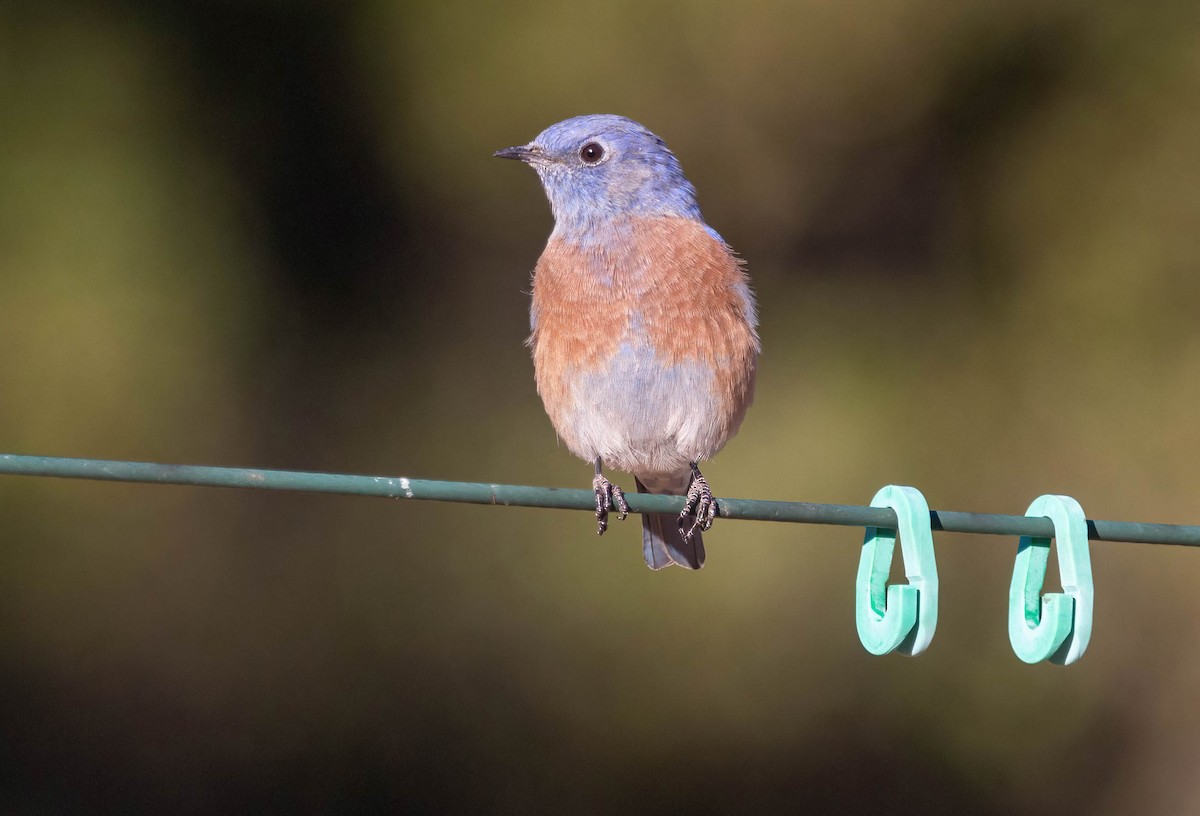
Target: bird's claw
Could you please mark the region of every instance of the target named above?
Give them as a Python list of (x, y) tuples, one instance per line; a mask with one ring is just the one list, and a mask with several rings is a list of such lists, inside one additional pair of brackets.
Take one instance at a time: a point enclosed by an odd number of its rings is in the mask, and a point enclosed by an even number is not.
[(608, 526), (608, 514), (610, 509), (617, 510), (620, 520), (625, 520), (630, 512), (623, 490), (599, 473), (594, 477), (593, 484), (596, 501), (596, 509), (597, 531), (598, 535), (603, 535)]
[(692, 481), (687, 494), (684, 509), (680, 515), (678, 524), (685, 543), (690, 543), (697, 530), (708, 531), (712, 526), (717, 513), (717, 503), (706, 480), (698, 470), (694, 468)]

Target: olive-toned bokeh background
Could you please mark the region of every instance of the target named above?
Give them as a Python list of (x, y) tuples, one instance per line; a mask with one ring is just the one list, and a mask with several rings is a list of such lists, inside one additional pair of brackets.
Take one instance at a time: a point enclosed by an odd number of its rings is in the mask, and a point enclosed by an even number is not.
[[(1039, 492), (1068, 492), (1095, 518), (1200, 522), (1200, 182), (1200, 5), (1109, 0), (741, 4), (632, 2), (8, 3), (0, 4), (0, 451), (586, 486), (590, 470), (557, 447), (534, 390), (525, 339), (528, 275), (552, 222), (532, 173), (489, 155), (573, 114), (617, 111), (663, 134), (698, 188), (707, 217), (747, 259), (761, 303), (764, 347), (757, 400), (739, 437), (706, 470), (719, 494), (864, 504), (883, 483), (917, 484), (936, 508), (1020, 513)], [(938, 535), (942, 621), (929, 653), (917, 659), (867, 656), (854, 635), (853, 583), (861, 537), (852, 529), (719, 522), (703, 573), (652, 573), (641, 564), (636, 519), (597, 539), (583, 513), (0, 477), (0, 777), (5, 812), (137, 811), (734, 812), (767, 809), (944, 813), (1185, 813), (1199, 809), (1200, 552), (1142, 545), (1095, 544), (1096, 628), (1087, 658), (1069, 669), (1019, 664), (1008, 644), (1004, 614), (1015, 540)]]

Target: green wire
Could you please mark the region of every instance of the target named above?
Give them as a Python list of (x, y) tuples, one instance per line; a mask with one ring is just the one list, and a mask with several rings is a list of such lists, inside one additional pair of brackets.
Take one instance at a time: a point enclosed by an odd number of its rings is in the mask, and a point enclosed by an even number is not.
[[(0, 454), (0, 474), (148, 483), (346, 494), (405, 499), (595, 511), (595, 494), (590, 490), (388, 477), (52, 457)], [(894, 528), (897, 522), (893, 510), (862, 506), (719, 498), (719, 514), (722, 518), (851, 526)], [(1047, 518), (932, 510), (930, 514), (934, 531), (1017, 536), (1053, 537), (1053, 526)], [(1089, 539), (1096, 540), (1200, 546), (1200, 526), (1088, 520)], [(627, 493), (630, 509), (636, 513), (679, 513), (683, 507), (683, 497)]]

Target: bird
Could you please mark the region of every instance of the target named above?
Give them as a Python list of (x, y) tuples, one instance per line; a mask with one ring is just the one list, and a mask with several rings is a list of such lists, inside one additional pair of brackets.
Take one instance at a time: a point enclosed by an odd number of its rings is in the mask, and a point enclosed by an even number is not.
[(604, 475), (605, 468), (632, 473), (638, 492), (687, 496), (682, 514), (643, 514), (643, 557), (652, 570), (674, 565), (699, 570), (706, 560), (701, 532), (710, 530), (719, 507), (699, 464), (716, 454), (738, 430), (753, 398), (760, 344), (755, 299), (743, 261), (702, 216), (694, 188), (666, 143), (642, 124), (615, 114), (577, 116), (549, 126), (529, 143), (497, 150), (493, 156), (522, 161), (537, 173), (552, 210), (555, 225), (533, 272), (529, 339), (537, 390), (560, 441), (576, 456), (594, 465), (597, 534), (606, 532), (610, 509), (624, 521), (630, 510), (623, 490)]

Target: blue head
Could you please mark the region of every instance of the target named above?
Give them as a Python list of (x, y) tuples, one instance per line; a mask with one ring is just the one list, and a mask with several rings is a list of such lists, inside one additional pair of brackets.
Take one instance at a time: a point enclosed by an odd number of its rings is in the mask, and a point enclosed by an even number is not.
[(599, 114), (571, 118), (549, 127), (528, 144), (497, 151), (496, 157), (522, 160), (536, 170), (547, 194), (556, 222), (556, 232), (583, 237), (594, 227), (612, 218), (629, 215), (669, 215), (701, 220), (694, 189), (685, 177), (677, 159), (660, 138), (640, 124), (622, 116)]

